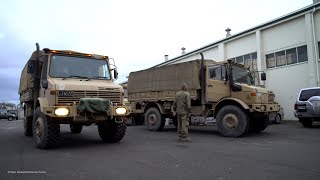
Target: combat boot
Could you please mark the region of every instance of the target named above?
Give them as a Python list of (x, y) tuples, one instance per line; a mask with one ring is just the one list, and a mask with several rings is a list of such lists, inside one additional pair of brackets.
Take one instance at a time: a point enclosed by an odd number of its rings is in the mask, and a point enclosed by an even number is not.
[(189, 138), (181, 138), (180, 137), (179, 142), (191, 142), (191, 139)]

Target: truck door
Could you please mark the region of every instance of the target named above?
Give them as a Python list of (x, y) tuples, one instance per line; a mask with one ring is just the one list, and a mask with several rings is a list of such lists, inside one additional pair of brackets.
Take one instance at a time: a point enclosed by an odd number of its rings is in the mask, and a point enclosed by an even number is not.
[(225, 97), (229, 97), (230, 95), (230, 88), (227, 82), (226, 81), (226, 69), (225, 65), (215, 65), (211, 66), (208, 66), (207, 76), (206, 93), (206, 101), (209, 102), (217, 102), (221, 99)]

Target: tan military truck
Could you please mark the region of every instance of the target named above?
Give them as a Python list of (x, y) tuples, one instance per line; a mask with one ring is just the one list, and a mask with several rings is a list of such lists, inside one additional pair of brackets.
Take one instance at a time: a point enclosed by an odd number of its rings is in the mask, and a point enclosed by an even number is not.
[[(111, 143), (120, 141), (125, 136), (126, 127), (123, 122), (122, 118), (130, 113), (130, 107), (123, 105), (123, 88), (113, 82), (117, 77), (117, 73), (116, 66), (111, 64), (107, 56), (103, 56), (91, 54), (87, 54), (66, 50), (51, 50), (47, 48), (40, 50), (37, 43), (37, 50), (33, 52), (30, 58), (21, 73), (19, 92), (21, 102), (24, 106), (25, 119), (24, 120), (24, 132), (26, 136), (32, 136), (36, 147), (43, 149), (53, 147), (59, 142), (60, 132), (60, 124), (70, 124), (71, 133), (81, 133), (83, 125), (97, 124), (99, 133), (102, 141)], [(114, 73), (113, 78), (111, 74), (112, 70)]]
[[(274, 100), (275, 94), (271, 91), (260, 87), (254, 86), (254, 81), (251, 73), (245, 66), (228, 61), (222, 62), (217, 62), (203, 59), (197, 60), (170, 65), (167, 65), (130, 73), (128, 80), (128, 100), (131, 106), (131, 112), (130, 116), (137, 117), (144, 114), (145, 124), (149, 130), (160, 130), (164, 127), (166, 118), (171, 118), (176, 126), (176, 118), (172, 114), (172, 106), (175, 99), (176, 92), (180, 90), (181, 84), (185, 82), (188, 86), (191, 99), (192, 108), (191, 112), (192, 116), (215, 117), (218, 131), (224, 136), (233, 137), (238, 137), (244, 135), (249, 131), (256, 132), (262, 132), (268, 125), (268, 113), (279, 111), (279, 106)], [(265, 78), (265, 73), (260, 76)]]

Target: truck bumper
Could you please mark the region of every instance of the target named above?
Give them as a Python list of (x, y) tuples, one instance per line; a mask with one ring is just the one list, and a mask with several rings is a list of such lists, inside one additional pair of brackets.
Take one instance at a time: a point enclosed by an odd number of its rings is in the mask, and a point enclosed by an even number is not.
[(264, 113), (274, 112), (278, 112), (280, 110), (280, 106), (277, 104), (253, 104), (252, 107), (252, 111)]
[[(69, 105), (67, 106), (57, 106), (41, 107), (42, 114), (43, 113), (51, 117), (62, 118), (74, 118), (74, 119), (78, 118), (82, 119), (81, 115), (82, 116), (86, 116), (88, 114), (92, 115), (94, 114), (91, 113), (81, 112), (78, 110), (76, 105)], [(99, 116), (106, 117), (104, 116), (117, 117), (122, 117), (127, 116), (131, 113), (131, 109), (129, 106), (121, 105), (111, 105), (108, 111), (104, 113), (99, 113), (93, 115), (97, 116)], [(62, 110), (69, 112), (65, 115), (60, 115), (56, 114), (56, 110), (59, 110), (57, 109)]]
[(318, 114), (313, 113), (315, 112), (299, 112), (295, 111), (294, 114), (295, 117), (300, 119), (301, 118), (311, 118), (315, 121), (320, 121), (320, 115)]

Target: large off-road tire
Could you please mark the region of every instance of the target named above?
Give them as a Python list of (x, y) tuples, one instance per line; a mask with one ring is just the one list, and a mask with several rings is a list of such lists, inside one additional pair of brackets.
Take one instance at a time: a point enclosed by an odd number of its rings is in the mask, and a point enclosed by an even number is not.
[(41, 111), (39, 107), (36, 110), (34, 119), (33, 120), (33, 137), (34, 143), (37, 148), (44, 149), (55, 147), (59, 141), (60, 135), (60, 125), (52, 120), (51, 117), (44, 115)]
[(309, 118), (300, 118), (299, 120), (304, 127), (308, 128), (312, 127), (312, 120)]
[(232, 105), (228, 105), (223, 107), (218, 111), (216, 118), (218, 131), (224, 136), (229, 137), (239, 137), (244, 135), (248, 132), (249, 124), (249, 119), (247, 115), (243, 110), (236, 106)]
[(83, 126), (84, 125), (78, 124), (70, 124), (70, 129), (72, 133), (76, 134), (81, 133)]
[(25, 136), (32, 136), (33, 134), (32, 125), (33, 121), (33, 117), (25, 117), (24, 120), (24, 132)]
[(281, 124), (282, 118), (280, 114), (277, 114), (275, 117), (274, 123), (277, 124)]
[(160, 131), (164, 128), (165, 122), (165, 117), (163, 116), (161, 116), (161, 114), (157, 108), (151, 107), (153, 108), (149, 108), (145, 114), (145, 124), (148, 129), (152, 131)]
[(250, 126), (249, 131), (255, 133), (259, 133), (265, 130), (269, 124), (269, 117), (267, 116), (259, 118), (252, 119), (254, 118), (252, 118), (250, 122)]
[(98, 124), (98, 131), (101, 138), (103, 142), (110, 143), (114, 143), (118, 142), (123, 139), (124, 136), (126, 132), (126, 126), (123, 122), (121, 123), (117, 123), (113, 121), (114, 122), (106, 122)]

